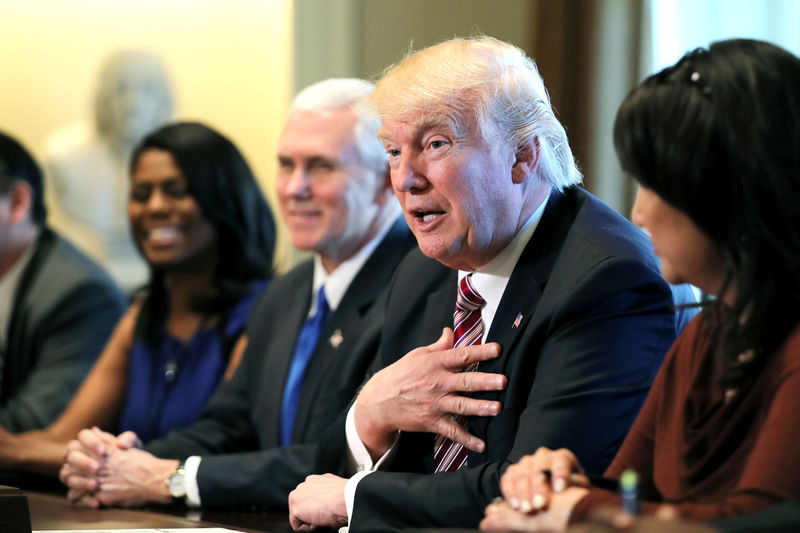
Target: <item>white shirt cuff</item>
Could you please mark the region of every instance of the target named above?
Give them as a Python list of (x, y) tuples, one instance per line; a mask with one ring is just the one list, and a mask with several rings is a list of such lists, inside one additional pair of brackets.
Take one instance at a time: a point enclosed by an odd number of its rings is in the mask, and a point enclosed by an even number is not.
[(202, 505), (200, 500), (199, 489), (197, 481), (197, 474), (201, 460), (201, 456), (191, 456), (186, 459), (184, 466), (185, 472), (186, 502), (190, 508), (198, 508)]
[(348, 523), (347, 528), (339, 528), (339, 533), (347, 533), (353, 512), (354, 502), (357, 486), (361, 479), (362, 479), (373, 472), (364, 470), (355, 474), (350, 478), (346, 484), (344, 491)]
[(396, 435), (391, 447), (374, 464), (370, 454), (358, 435), (355, 424), (354, 415), (355, 403), (349, 410), (346, 419), (346, 436), (349, 453), (349, 460), (351, 473), (377, 470), (383, 464), (392, 456), (396, 448), (399, 433)]

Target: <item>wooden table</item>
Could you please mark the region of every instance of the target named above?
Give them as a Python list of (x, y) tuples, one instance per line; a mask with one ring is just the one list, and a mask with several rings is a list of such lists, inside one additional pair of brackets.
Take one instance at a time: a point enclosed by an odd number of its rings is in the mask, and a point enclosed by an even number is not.
[(291, 531), (286, 513), (264, 512), (211, 511), (191, 510), (171, 508), (123, 509), (114, 508), (97, 510), (77, 508), (70, 505), (64, 497), (43, 493), (26, 491), (30, 512), (32, 530), (64, 530), (162, 528), (180, 528), (221, 527), (251, 533), (287, 533)]

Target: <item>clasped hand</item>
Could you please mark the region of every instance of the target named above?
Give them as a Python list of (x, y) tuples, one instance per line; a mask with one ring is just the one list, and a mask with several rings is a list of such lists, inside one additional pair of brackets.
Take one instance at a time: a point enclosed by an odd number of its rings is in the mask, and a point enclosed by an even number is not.
[(135, 506), (150, 502), (168, 503), (169, 499), (162, 481), (177, 461), (161, 460), (140, 449), (140, 442), (134, 433), (126, 432), (116, 437), (95, 427), (82, 430), (76, 439), (69, 442), (59, 477), (68, 488), (68, 500), (75, 505), (97, 508), (103, 505)]
[(433, 344), (413, 350), (397, 361), (374, 375), (361, 390), (355, 404), (355, 422), (358, 435), (374, 458), (381, 456), (391, 445), (397, 430), (435, 433), (440, 434), (474, 451), (483, 451), (485, 446), (482, 440), (472, 435), (453, 419), (453, 415), (480, 416), (494, 416), (501, 410), (500, 402), (469, 398), (461, 393), (503, 390), (508, 382), (504, 375), (479, 372), (461, 372), (467, 365), (496, 358), (500, 353), (500, 346), (496, 343), (483, 344), (454, 348), (453, 330), (445, 328), (440, 338)]

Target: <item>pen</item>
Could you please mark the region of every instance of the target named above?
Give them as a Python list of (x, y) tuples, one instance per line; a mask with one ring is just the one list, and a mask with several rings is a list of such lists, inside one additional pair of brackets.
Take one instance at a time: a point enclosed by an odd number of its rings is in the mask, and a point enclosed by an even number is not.
[(623, 511), (629, 515), (633, 516), (638, 513), (638, 478), (636, 472), (632, 469), (627, 469), (623, 471), (620, 480), (620, 487), (621, 499)]

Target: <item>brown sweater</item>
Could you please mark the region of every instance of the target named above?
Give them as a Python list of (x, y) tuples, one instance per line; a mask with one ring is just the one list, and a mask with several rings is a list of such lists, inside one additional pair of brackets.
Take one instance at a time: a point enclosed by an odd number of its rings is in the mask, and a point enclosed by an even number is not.
[[(725, 401), (725, 392), (716, 380), (716, 363), (708, 351), (707, 341), (699, 334), (702, 312), (685, 329), (668, 354), (645, 403), (631, 430), (606, 473), (607, 477), (618, 478), (626, 468), (633, 468), (639, 476), (641, 497), (644, 502), (662, 502), (672, 504), (684, 518), (706, 520), (756, 511), (776, 503), (800, 497), (800, 327), (796, 328), (788, 340), (773, 356), (755, 380)], [(619, 495), (600, 489), (592, 489), (572, 510), (570, 522), (578, 522), (586, 519), (590, 510), (599, 505), (615, 505), (619, 503)], [(658, 507), (658, 503), (642, 503), (642, 512), (652, 512)]]

